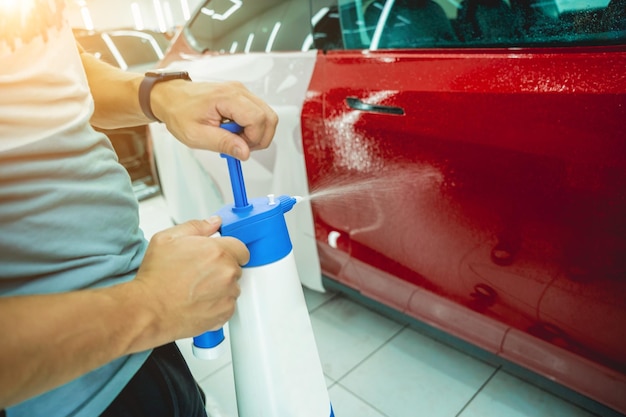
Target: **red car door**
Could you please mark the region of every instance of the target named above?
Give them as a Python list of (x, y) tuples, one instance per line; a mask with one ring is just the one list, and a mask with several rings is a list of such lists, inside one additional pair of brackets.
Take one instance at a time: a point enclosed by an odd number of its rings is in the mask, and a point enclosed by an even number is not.
[(626, 89), (624, 31), (616, 32), (608, 22), (601, 27), (590, 22), (608, 21), (609, 7), (545, 10), (546, 4), (464, 1), (457, 7), (428, 1), (351, 1), (331, 10), (315, 27), (319, 54), (303, 115), (303, 135), (322, 269), (327, 276), (372, 298), (576, 389), (611, 406), (626, 409), (621, 393), (626, 387)]

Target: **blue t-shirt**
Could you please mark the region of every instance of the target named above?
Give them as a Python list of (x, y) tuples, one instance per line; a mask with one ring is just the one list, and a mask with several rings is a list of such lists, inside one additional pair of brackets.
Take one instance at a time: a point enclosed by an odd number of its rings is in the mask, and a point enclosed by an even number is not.
[[(138, 207), (127, 172), (118, 162), (108, 139), (88, 126), (72, 131), (66, 132), (42, 141), (0, 153), (0, 295), (36, 294), (67, 291), (112, 285), (132, 279), (143, 257), (147, 244), (138, 225)], [(64, 386), (8, 409), (8, 416), (41, 417), (79, 416), (92, 417), (99, 415), (116, 396), (139, 368), (147, 356), (146, 352), (119, 359)], [(44, 319), (46, 311), (33, 311)]]
[[(148, 245), (139, 227), (138, 206), (128, 173), (120, 164), (108, 138), (90, 128), (89, 120), (93, 111), (93, 102), (72, 33), (63, 16), (64, 0), (32, 0), (36, 7), (21, 7), (22, 2), (0, 3), (0, 15), (11, 31), (0, 30), (0, 163), (0, 296), (53, 293), (113, 285), (133, 279)], [(149, 351), (118, 359), (63, 386), (7, 409), (7, 417), (96, 417), (107, 407), (144, 362)], [(46, 310), (32, 312), (45, 322)], [(3, 334), (2, 339), (10, 338), (12, 334)]]

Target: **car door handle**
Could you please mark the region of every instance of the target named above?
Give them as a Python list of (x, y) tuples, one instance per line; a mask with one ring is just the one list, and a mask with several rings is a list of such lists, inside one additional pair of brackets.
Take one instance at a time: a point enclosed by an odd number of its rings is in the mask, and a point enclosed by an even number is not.
[(403, 115), (406, 113), (402, 107), (389, 106), (370, 104), (364, 102), (357, 98), (353, 97), (347, 97), (346, 102), (348, 106), (356, 110), (378, 113), (398, 115)]

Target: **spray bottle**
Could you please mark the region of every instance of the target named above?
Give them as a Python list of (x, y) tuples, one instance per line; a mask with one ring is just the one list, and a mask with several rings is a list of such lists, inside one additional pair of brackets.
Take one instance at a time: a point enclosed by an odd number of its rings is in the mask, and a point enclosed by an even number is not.
[[(240, 280), (241, 294), (238, 299), (235, 312), (229, 323), (231, 346), (237, 403), (240, 417), (334, 417), (296, 265), (284, 216), (298, 201), (298, 197), (268, 195), (248, 202), (240, 161), (227, 155), (221, 155), (226, 158), (234, 197), (234, 204), (225, 206), (216, 213), (222, 217), (221, 235), (236, 237), (246, 244), (250, 253), (250, 260), (244, 267)], [(195, 337), (192, 348), (195, 356), (202, 359), (216, 358), (224, 349), (225, 337), (222, 329)], [(229, 121), (221, 126), (234, 133), (240, 133), (243, 128)]]

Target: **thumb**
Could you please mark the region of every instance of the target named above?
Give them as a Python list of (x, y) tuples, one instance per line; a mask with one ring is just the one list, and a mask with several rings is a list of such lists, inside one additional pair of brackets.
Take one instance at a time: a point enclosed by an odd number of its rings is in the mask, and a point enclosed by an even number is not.
[(191, 236), (205, 236), (207, 237), (212, 235), (219, 230), (221, 223), (221, 218), (218, 216), (212, 216), (205, 220), (191, 220), (173, 227), (169, 229), (169, 234), (174, 237)]

